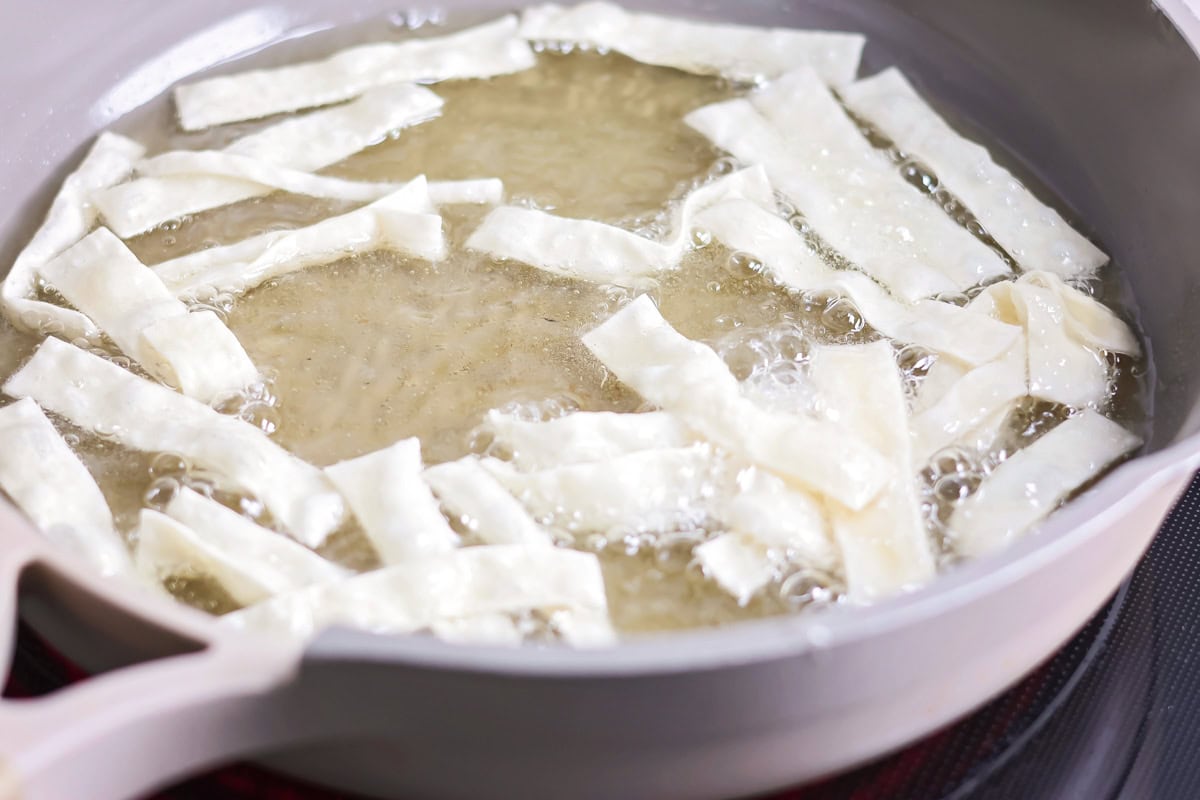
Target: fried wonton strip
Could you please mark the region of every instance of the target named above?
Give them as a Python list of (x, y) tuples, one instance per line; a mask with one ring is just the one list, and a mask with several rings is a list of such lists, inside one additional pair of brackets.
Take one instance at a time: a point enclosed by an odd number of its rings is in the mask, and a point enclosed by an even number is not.
[(777, 577), (783, 558), (751, 536), (739, 533), (723, 533), (695, 547), (694, 554), (704, 573), (708, 576), (742, 605), (746, 604), (761, 590)]
[[(234, 179), (257, 184), (265, 190), (277, 190), (314, 197), (351, 202), (369, 202), (377, 200), (402, 188), (404, 184), (348, 180), (281, 166), (256, 158), (220, 151), (171, 151), (143, 161), (138, 166), (139, 174), (146, 177), (207, 176)], [(496, 204), (503, 200), (503, 182), (495, 178), (455, 181), (429, 182), (429, 192), (433, 205), (466, 204)]]
[(852, 302), (867, 323), (885, 336), (902, 342), (915, 344), (933, 352), (948, 354), (969, 364), (985, 363), (1004, 353), (1020, 336), (1019, 328), (989, 320), (990, 324), (980, 325), (979, 316), (953, 304), (930, 300), (920, 300), (912, 304), (900, 302), (864, 274), (849, 270), (835, 270), (825, 263), (790, 224), (773, 213), (747, 202), (732, 200), (697, 216), (694, 223), (731, 249), (753, 255), (780, 284), (794, 290), (813, 293), (842, 295)]
[(1078, 408), (1103, 405), (1108, 393), (1108, 368), (1104, 352), (1138, 355), (1141, 348), (1131, 330), (1112, 311), (1084, 293), (1067, 285), (1054, 274), (1030, 271), (1014, 282), (1004, 282), (991, 286), (978, 296), (969, 308), (1003, 321), (1023, 325), (1026, 334), (1029, 392), (1032, 396)]
[(522, 17), (521, 34), (532, 41), (568, 42), (616, 51), (643, 63), (673, 68), (702, 75), (717, 74), (740, 82), (770, 79), (801, 66), (812, 66), (829, 84), (842, 85), (854, 79), (866, 37), (857, 34), (756, 27), (690, 21), (644, 13), (631, 13), (607, 2), (587, 2), (570, 8), (549, 4), (527, 8)]
[(6, 316), (17, 328), (37, 333), (54, 333), (68, 339), (97, 337), (99, 332), (91, 320), (77, 311), (33, 299), (36, 289), (37, 272), (41, 266), (83, 238), (95, 224), (98, 213), (90, 200), (91, 194), (125, 180), (144, 153), (144, 146), (130, 139), (106, 131), (100, 135), (76, 170), (65, 179), (40, 228), (18, 256), (0, 287), (0, 293)]
[(258, 602), (277, 594), (346, 578), (350, 573), (283, 535), (261, 527), (224, 506), (184, 488), (169, 504), (164, 515), (151, 510), (143, 510), (139, 519), (138, 540), (135, 558), (139, 571), (160, 582), (172, 577), (208, 577), (217, 581), (237, 603), (246, 605)]
[(913, 464), (919, 468), (925, 465), (934, 454), (958, 440), (999, 411), (1027, 394), (1026, 349), (1024, 342), (1020, 340), (1009, 352), (995, 361), (976, 367), (951, 384), (937, 400), (912, 417), (910, 424), (913, 436)]
[(449, 205), (465, 204), (476, 205), (495, 205), (501, 203), (504, 197), (504, 184), (499, 178), (483, 178), (452, 181), (431, 181), (428, 185), (429, 194), (434, 205), (438, 207)]
[(509, 463), (485, 458), (480, 463), (538, 519), (552, 519), (560, 526), (572, 532), (595, 532), (616, 536), (636, 530), (653, 531), (671, 530), (693, 522), (704, 513), (702, 505), (706, 494), (719, 475), (719, 464), (709, 444), (688, 447), (636, 452), (599, 462), (568, 465), (532, 472), (520, 472)]
[(768, 412), (742, 396), (738, 382), (719, 355), (703, 344), (686, 339), (671, 327), (648, 297), (643, 295), (585, 336), (582, 342), (622, 381), (658, 407), (679, 417), (690, 427), (720, 447), (855, 510), (865, 506), (886, 485), (891, 469), (883, 457), (853, 434), (832, 423), (799, 415)]
[(800, 567), (826, 575), (838, 572), (840, 560), (831, 538), (828, 520), (819, 502), (806, 493), (795, 489), (771, 474), (751, 468), (739, 475), (739, 493), (718, 503), (716, 514), (729, 531), (697, 547), (695, 552), (705, 572), (742, 604), (746, 603), (765, 586), (788, 568)]
[[(431, 119), (439, 113), (443, 100), (422, 87), (401, 85), (378, 88), (352, 103), (285, 120), (237, 140), (224, 149), (224, 153), (307, 173), (329, 166), (383, 140), (389, 133)], [(94, 193), (93, 199), (108, 226), (125, 239), (184, 216), (270, 193), (274, 187), (239, 177), (207, 175), (150, 175)]]
[(854, 511), (834, 506), (829, 507), (835, 539), (842, 552), (849, 598), (854, 602), (869, 603), (930, 580), (936, 569), (932, 549), (921, 518), (913, 473), (908, 417), (900, 373), (891, 347), (882, 341), (867, 345), (819, 348), (813, 355), (809, 372), (827, 412), (889, 459), (893, 470), (889, 484), (870, 505)]
[(420, 259), (437, 260), (445, 256), (446, 249), (441, 217), (428, 211), (431, 207), (425, 178), (418, 178), (392, 194), (367, 206), (299, 229), (269, 232), (229, 245), (206, 249), (154, 265), (152, 269), (174, 294), (184, 299), (203, 299), (219, 292), (241, 293), (273, 278), (312, 267), (327, 264), (355, 254), (387, 249)]
[[(920, 383), (912, 400), (911, 413), (915, 416), (930, 408), (944, 397), (949, 390), (971, 370), (970, 366), (950, 358), (939, 357), (934, 362)], [(1024, 351), (1023, 340), (1020, 348)]]
[[(436, 621), (430, 627), (430, 631), (440, 640), (460, 644), (502, 646), (515, 646), (521, 644), (525, 638), (522, 626), (513, 615), (496, 613)], [(594, 647), (614, 644), (616, 637), (607, 613), (602, 611), (561, 609), (546, 614), (546, 623), (550, 630), (557, 634), (559, 640), (574, 647)]]
[(549, 614), (550, 624), (562, 642), (576, 648), (586, 648), (608, 646), (616, 644), (618, 637), (606, 608), (602, 610), (588, 608), (586, 609), (563, 609), (554, 611)]
[(527, 43), (517, 36), (517, 17), (506, 16), (492, 22), (443, 37), (366, 44), (342, 50), (325, 59), (269, 69), (247, 71), (182, 85), (175, 90), (175, 102), (181, 126), (188, 131), (342, 102), (361, 95), (373, 88), (389, 84), (484, 78), (521, 71), (533, 67), (537, 60)]
[(128, 549), (114, 525), (112, 515), (103, 495), (87, 469), (34, 401), (26, 398), (0, 409), (0, 487), (27, 517), (52, 541), (73, 551), (105, 575), (126, 574), (131, 566)]
[(508, 646), (518, 646), (524, 640), (524, 636), (512, 614), (492, 613), (465, 617), (436, 620), (429, 627), (430, 632), (443, 641), (459, 644)]
[(429, 468), (424, 473), (425, 479), (448, 511), (459, 518), (466, 528), (487, 544), (519, 544), (529, 546), (546, 546), (554, 543), (549, 532), (536, 522), (522, 504), (472, 455), (456, 461), (443, 463)]
[(665, 242), (652, 240), (618, 227), (590, 220), (559, 217), (538, 210), (513, 206), (503, 206), (492, 211), (468, 240), (466, 247), (497, 259), (519, 262), (560, 276), (609, 284), (632, 285), (661, 272), (674, 269), (691, 243), (692, 220), (697, 213), (731, 199), (740, 198), (771, 209), (775, 207), (774, 193), (763, 169), (751, 168), (721, 178), (692, 192), (676, 210), (672, 236)]
[(899, 70), (892, 68), (842, 89), (842, 97), (853, 111), (876, 126), (902, 150), (932, 168), (940, 184), (960, 198), (990, 234), (1024, 269), (1050, 272), (1065, 277), (1092, 273), (1109, 261), (1108, 256), (1066, 222), (1058, 212), (1042, 202), (1005, 169), (994, 162), (986, 149), (959, 134), (920, 96)]
[(871, 146), (813, 72), (802, 70), (788, 74), (748, 99), (737, 99), (697, 109), (684, 119), (689, 125), (744, 163), (765, 165), (772, 183), (795, 205), (825, 242), (901, 298), (910, 302), (948, 292), (959, 292), (1009, 271), (998, 255), (947, 216), (931, 199), (907, 184), (885, 155)]
[(952, 541), (960, 554), (970, 557), (980, 556), (1003, 548), (1057, 508), (1066, 498), (1110, 465), (1139, 446), (1141, 438), (1090, 409), (1076, 416), (1071, 417), (1027, 447), (1010, 457), (986, 477), (976, 493), (959, 504), (950, 520), (949, 528)]
[(409, 438), (369, 454), (327, 467), (325, 473), (344, 496), (384, 564), (393, 564), (443, 554), (458, 546), (458, 538), (441, 512), (432, 491), (422, 476), (423, 465), (419, 439)]
[(46, 410), (55, 413), (86, 430), (94, 431), (123, 446), (145, 452), (169, 452), (179, 454), (196, 467), (210, 471), (231, 487), (249, 493), (262, 502), (290, 535), (309, 547), (317, 547), (344, 519), (343, 501), (321, 471), (289, 454), (251, 424), (222, 415), (206, 405), (126, 371), (108, 361), (52, 337), (43, 342), (30, 360), (4, 383), (3, 392), (16, 398), (31, 397)]
[(210, 310), (193, 314), (113, 233), (101, 227), (40, 268), (41, 275), (71, 304), (89, 317), (126, 354), (143, 366), (150, 375), (207, 404), (221, 395), (237, 391), (256, 380), (259, 372), (232, 332)]
[(270, 630), (306, 637), (334, 624), (381, 632), (408, 632), (430, 627), (439, 622), (482, 615), (565, 609), (604, 615), (608, 609), (599, 561), (591, 554), (555, 548), (531, 548), (515, 545), (465, 547), (444, 555), (398, 565), (359, 575), (337, 583), (318, 585), (280, 596), (221, 618), (224, 623), (239, 629)]
[(510, 451), (510, 461), (521, 470), (538, 470), (575, 463), (599, 461), (643, 450), (685, 447), (696, 438), (679, 419), (665, 412), (622, 414), (607, 412), (576, 412), (560, 418), (534, 422), (526, 421), (493, 409), (486, 417), (485, 428), (493, 435), (495, 443)]

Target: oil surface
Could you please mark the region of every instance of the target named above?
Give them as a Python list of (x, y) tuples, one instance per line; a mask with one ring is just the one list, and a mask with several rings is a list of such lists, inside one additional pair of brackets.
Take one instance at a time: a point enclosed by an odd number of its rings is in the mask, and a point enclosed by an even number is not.
[[(607, 376), (579, 339), (633, 296), (625, 290), (554, 278), (541, 271), (468, 253), (461, 246), (487, 209), (459, 206), (444, 211), (451, 256), (436, 265), (381, 251), (275, 279), (239, 298), (218, 298), (215, 304), (270, 382), (257, 396), (237, 398), (222, 408), (262, 426), (278, 443), (316, 465), (327, 465), (418, 435), (428, 464), (487, 449), (476, 430), (488, 409), (515, 407), (549, 417), (575, 410), (634, 411), (643, 401)], [(739, 93), (727, 82), (639, 64), (614, 54), (542, 52), (536, 69), (496, 79), (439, 84), (433, 89), (446, 100), (441, 118), (404, 131), (326, 171), (329, 175), (375, 181), (399, 181), (423, 174), (431, 180), (501, 177), (508, 199), (566, 216), (598, 219), (652, 235), (662, 232), (664, 211), (694, 186), (734, 167), (681, 120), (688, 111)], [(875, 337), (846, 300), (790, 294), (774, 286), (750, 260), (712, 244), (699, 246), (651, 291), (668, 320), (685, 336), (711, 343), (763, 402), (795, 408), (805, 402), (804, 363), (813, 343), (869, 341)], [(693, 544), (720, 531), (699, 529), (616, 540), (583, 534), (563, 538), (600, 553), (615, 625), (626, 633), (722, 624), (833, 600), (836, 595), (786, 577), (743, 608), (691, 565)], [(352, 206), (278, 193), (172, 223), (128, 243), (149, 264), (262, 232), (306, 225)], [(213, 492), (212, 479), (150, 455), (128, 453), (86, 431), (70, 431), (126, 531), (130, 532), (139, 507), (156, 504), (180, 482)], [(933, 535), (954, 501), (989, 469), (988, 453), (942, 461), (924, 476), (927, 518)], [(1114, 413), (1127, 422), (1141, 422), (1140, 365), (1124, 364), (1114, 385)], [(374, 565), (374, 556), (352, 524), (324, 547), (324, 554), (361, 569)], [(37, 341), (0, 323), (0, 375), (10, 374), (32, 351)], [(197, 136), (153, 130), (163, 149), (214, 146), (254, 125), (240, 125)], [(218, 588), (203, 580), (181, 580), (171, 588), (190, 602), (217, 612), (233, 607)], [(1064, 414), (1043, 404), (1011, 422), (1011, 436), (1031, 440)], [(902, 361), (915, 388), (931, 359), (918, 353)], [(257, 510), (218, 491), (218, 497), (254, 516)]]

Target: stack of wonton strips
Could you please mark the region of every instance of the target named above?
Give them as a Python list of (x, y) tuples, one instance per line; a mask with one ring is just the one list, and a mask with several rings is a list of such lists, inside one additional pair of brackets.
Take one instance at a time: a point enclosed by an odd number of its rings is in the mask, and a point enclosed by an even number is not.
[[(1095, 273), (1108, 258), (932, 110), (895, 69), (855, 83), (864, 38), (854, 34), (764, 29), (676, 20), (593, 2), (567, 8), (546, 4), (454, 35), (351, 47), (320, 61), (204, 79), (175, 90), (179, 121), (185, 131), (290, 113), (217, 151), (175, 151), (147, 158), (141, 144), (105, 132), (61, 188), (41, 228), (13, 264), (0, 295), (11, 323), (48, 339), (3, 388), (16, 401), (0, 410), (0, 486), (49, 537), (66, 544), (105, 573), (158, 582), (181, 576), (212, 577), (244, 609), (225, 617), (229, 625), (309, 634), (333, 623), (394, 632), (425, 630), (452, 641), (519, 642), (533, 612), (565, 642), (590, 645), (612, 640), (603, 579), (595, 556), (555, 546), (575, 533), (667, 532), (698, 524), (716, 532), (695, 553), (708, 576), (744, 603), (783, 575), (802, 570), (866, 603), (926, 582), (936, 558), (918, 506), (917, 473), (943, 449), (994, 437), (1014, 404), (1029, 396), (1070, 407), (1071, 418), (1001, 464), (953, 514), (950, 535), (962, 555), (984, 554), (1025, 531), (1140, 441), (1100, 414), (1108, 393), (1108, 354), (1139, 355), (1138, 342), (1124, 322), (1069, 282)], [(466, 247), (571, 279), (638, 288), (677, 268), (695, 241), (710, 239), (756, 258), (774, 280), (793, 291), (845, 297), (883, 339), (864, 346), (819, 346), (807, 367), (819, 413), (783, 413), (756, 405), (713, 349), (680, 336), (643, 295), (583, 338), (610, 372), (660, 410), (642, 414), (583, 413), (532, 423), (493, 411), (484, 422), (511, 459), (474, 458), (426, 467), (416, 438), (319, 470), (282, 449), (260, 430), (211, 407), (259, 382), (258, 370), (219, 316), (187, 305), (219, 293), (241, 293), (280, 275), (382, 248), (433, 261), (447, 256), (438, 206), (453, 203), (495, 204)], [(741, 98), (695, 110), (685, 121), (746, 167), (695, 190), (675, 204), (670, 237), (656, 241), (601, 222), (563, 218), (503, 202), (501, 181), (363, 183), (314, 174), (396, 132), (437, 117), (443, 100), (425, 84), (503, 75), (536, 65), (532, 41), (609, 49), (645, 63), (759, 84)], [(188, 489), (140, 517), (131, 557), (96, 481), (56, 428), (55, 421), (99, 433), (133, 451), (176, 453), (268, 511), (270, 528)], [(121, 241), (171, 220), (281, 190), (364, 205), (305, 228), (269, 233), (146, 267)], [(859, 130), (845, 106), (930, 167), (1023, 271), (1014, 276), (1003, 258), (910, 185)], [(384, 566), (359, 576), (321, 557), (316, 550), (353, 515)], [(937, 361), (915, 397), (907, 399), (890, 341), (935, 353)], [(781, 194), (840, 259), (830, 260), (779, 214)], [(99, 344), (139, 366), (140, 375), (92, 351)], [(966, 308), (937, 299), (986, 286)], [(38, 296), (41, 287), (56, 290), (64, 305)], [(466, 547), (451, 520), (478, 542)]]

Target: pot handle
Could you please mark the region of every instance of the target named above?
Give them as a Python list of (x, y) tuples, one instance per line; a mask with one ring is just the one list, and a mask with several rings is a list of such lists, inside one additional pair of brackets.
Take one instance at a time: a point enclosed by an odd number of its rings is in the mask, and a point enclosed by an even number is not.
[[(191, 771), (246, 754), (305, 740), (319, 731), (317, 720), (304, 719), (303, 704), (288, 702), (300, 660), (299, 642), (239, 635), (201, 637), (196, 651), (136, 664), (94, 677), (44, 697), (25, 699), (0, 699), (0, 800), (61, 800), (78, 797), (93, 800), (116, 800), (139, 796)], [(14, 643), (18, 584), (22, 573), (34, 563), (45, 563), (46, 544), (30, 536), (9, 536), (0, 552), (0, 665), (9, 664)], [(74, 575), (73, 564), (62, 569)]]

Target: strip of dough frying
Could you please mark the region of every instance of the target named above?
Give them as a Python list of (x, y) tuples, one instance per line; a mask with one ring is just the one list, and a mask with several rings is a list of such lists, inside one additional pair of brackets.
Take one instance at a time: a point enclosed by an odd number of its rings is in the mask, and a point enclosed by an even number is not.
[(748, 99), (737, 99), (697, 109), (685, 118), (686, 123), (746, 164), (764, 164), (773, 184), (798, 208), (825, 242), (901, 298), (910, 302), (948, 292), (961, 292), (988, 279), (1008, 273), (1008, 268), (997, 254), (957, 224), (930, 199), (906, 183), (895, 166), (869, 144), (823, 84), (810, 70), (790, 73)]
[(825, 263), (790, 224), (773, 213), (747, 202), (732, 200), (697, 216), (693, 225), (708, 232), (731, 249), (750, 254), (763, 264), (776, 281), (790, 289), (806, 292), (844, 296), (852, 302), (867, 323), (885, 336), (902, 342), (915, 344), (933, 352), (944, 353), (969, 364), (980, 364), (994, 359), (1011, 347), (1020, 336), (1020, 328), (991, 320), (992, 324), (980, 324), (979, 316), (953, 304), (931, 300), (920, 300), (911, 304), (898, 301), (865, 274), (849, 270), (835, 270)]
[(422, 475), (423, 465), (419, 439), (409, 438), (369, 454), (326, 467), (325, 473), (344, 496), (372, 545), (385, 564), (393, 564), (446, 553), (458, 546), (458, 538), (440, 511), (438, 503)]
[(517, 36), (517, 18), (510, 15), (480, 26), (442, 37), (367, 44), (342, 50), (325, 59), (270, 69), (254, 70), (206, 79), (176, 88), (175, 101), (181, 126), (188, 131), (342, 102), (385, 84), (424, 82), (489, 77), (521, 71), (533, 67), (537, 60), (526, 42)]
[(949, 524), (950, 534), (959, 553), (968, 557), (977, 557), (1003, 548), (1057, 508), (1060, 503), (1110, 465), (1139, 446), (1141, 438), (1092, 410), (1086, 410), (1077, 416), (1071, 417), (1027, 447), (1007, 459), (986, 478), (975, 493), (957, 506)]
[(685, 447), (696, 439), (680, 420), (665, 412), (626, 414), (607, 412), (576, 412), (560, 418), (535, 422), (525, 421), (493, 409), (486, 415), (485, 427), (494, 437), (494, 441), (509, 451), (511, 462), (521, 470), (539, 470), (568, 464), (600, 461), (643, 450)]
[(1013, 402), (1028, 393), (1026, 347), (1023, 338), (998, 360), (979, 366), (965, 373), (942, 393), (940, 397), (911, 418), (913, 465), (919, 469), (925, 465), (935, 453), (957, 441)]
[(99, 212), (90, 202), (91, 193), (126, 180), (145, 151), (142, 145), (125, 137), (106, 132), (100, 135), (76, 170), (64, 180), (41, 226), (18, 256), (0, 287), (0, 293), (6, 316), (18, 328), (38, 334), (53, 333), (68, 339), (99, 337), (99, 331), (90, 319), (77, 311), (34, 299), (37, 273), (41, 266), (83, 238), (95, 224)]
[(93, 321), (126, 354), (142, 365), (151, 376), (207, 404), (220, 396), (243, 389), (258, 378), (258, 371), (231, 330), (210, 310), (193, 313), (110, 231), (101, 227), (39, 269), (42, 275), (64, 298)]
[(352, 574), (283, 535), (261, 527), (224, 506), (184, 488), (169, 504), (164, 515), (145, 508), (139, 520), (136, 562), (140, 571), (159, 582), (171, 577), (211, 577), (237, 602), (244, 605), (259, 602), (271, 596), (316, 584), (344, 579)]
[(841, 85), (854, 79), (866, 39), (858, 34), (706, 23), (643, 13), (632, 13), (607, 2), (589, 2), (566, 8), (553, 4), (531, 7), (522, 14), (521, 34), (532, 41), (568, 42), (616, 51), (641, 62), (699, 74), (718, 74), (739, 82), (771, 79), (799, 66), (812, 66), (828, 84)]
[(441, 621), (491, 614), (512, 613), (535, 609), (551, 611), (565, 609), (606, 615), (608, 609), (599, 561), (591, 554), (555, 548), (530, 548), (513, 544), (461, 548), (448, 554), (381, 569), (335, 583), (320, 585), (275, 597), (263, 603), (222, 617), (222, 622), (238, 629), (278, 631), (305, 638), (331, 625), (344, 625), (378, 632), (401, 633), (428, 628)]
[(742, 396), (738, 382), (719, 355), (703, 344), (686, 339), (672, 328), (648, 297), (643, 295), (582, 338), (585, 346), (622, 381), (658, 407), (679, 417), (691, 428), (724, 449), (857, 510), (866, 505), (887, 483), (891, 468), (882, 456), (854, 435), (832, 423), (799, 415), (768, 412)]
[[(139, 175), (156, 177), (187, 176), (215, 176), (245, 181), (257, 184), (266, 190), (277, 190), (314, 197), (351, 202), (372, 202), (403, 188), (403, 184), (388, 182), (365, 182), (327, 176), (281, 166), (259, 159), (227, 152), (211, 151), (175, 151), (164, 153), (143, 161), (138, 166)], [(454, 204), (497, 204), (503, 200), (503, 182), (496, 178), (429, 182), (430, 198), (435, 206)]]
[(16, 398), (31, 397), (45, 409), (59, 415), (85, 430), (95, 431), (128, 448), (145, 452), (169, 452), (181, 455), (198, 468), (210, 471), (232, 486), (249, 493), (259, 499), (294, 538), (310, 547), (317, 547), (344, 519), (343, 501), (321, 471), (286, 452), (253, 425), (220, 414), (208, 406), (138, 376), (88, 352), (52, 337), (44, 341), (28, 362), (5, 382), (3, 392)]
[(1109, 260), (1107, 255), (1067, 223), (1057, 211), (1042, 202), (1005, 169), (994, 162), (986, 149), (959, 134), (920, 96), (899, 70), (892, 68), (842, 89), (842, 96), (851, 110), (875, 125), (899, 147), (931, 168), (940, 182), (965, 204), (991, 235), (1024, 269), (1050, 272), (1065, 277), (1093, 273)]
[(275, 277), (336, 261), (354, 254), (389, 248), (405, 255), (428, 260), (438, 260), (446, 254), (441, 217), (433, 213), (425, 178), (420, 177), (393, 193), (367, 206), (299, 229), (267, 232), (229, 245), (202, 250), (154, 265), (152, 269), (176, 296), (187, 299), (203, 299), (219, 292), (241, 293)]
[(483, 178), (452, 181), (432, 181), (427, 184), (432, 204), (437, 207), (460, 204), (483, 205), (495, 205), (501, 203), (504, 197), (504, 184), (499, 178)]
[[(525, 640), (525, 633), (513, 614), (492, 613), (454, 619), (438, 620), (430, 625), (430, 631), (441, 640), (458, 644), (504, 646), (518, 646)], [(549, 627), (557, 632), (559, 641), (578, 648), (606, 646), (615, 643), (617, 637), (606, 612), (598, 612), (591, 610), (560, 609), (546, 614)]]
[(828, 519), (819, 502), (806, 493), (789, 486), (776, 476), (752, 468), (739, 475), (739, 492), (731, 497), (715, 501), (716, 515), (729, 531), (697, 547), (695, 553), (705, 572), (743, 605), (784, 570), (798, 566), (826, 575), (840, 572), (840, 557), (832, 541)]
[(490, 213), (467, 241), (466, 248), (485, 253), (496, 259), (515, 261), (561, 276), (601, 283), (632, 286), (663, 271), (674, 269), (691, 243), (692, 221), (697, 213), (731, 199), (744, 199), (766, 208), (775, 209), (775, 196), (765, 171), (760, 168), (750, 168), (721, 178), (693, 191), (675, 210), (671, 237), (665, 242), (655, 241), (615, 226), (590, 220), (559, 217), (538, 210), (513, 206), (501, 206)]
[[(232, 142), (222, 152), (308, 173), (329, 166), (383, 140), (390, 132), (429, 120), (440, 112), (443, 100), (425, 88), (399, 84), (374, 90), (353, 103), (286, 120)], [(273, 187), (242, 178), (207, 175), (178, 175), (170, 176), (147, 176), (94, 193), (93, 199), (108, 226), (122, 238), (128, 238), (184, 216), (270, 193)]]
[(129, 551), (114, 525), (111, 512), (95, 480), (35, 402), (27, 397), (0, 409), (0, 487), (31, 521), (51, 540), (81, 557), (105, 575), (127, 574), (131, 566)]
[(436, 620), (429, 626), (431, 631), (438, 639), (455, 644), (509, 646), (516, 646), (521, 644), (524, 638), (517, 622), (511, 614), (497, 613), (490, 613), (467, 617)]
[(1078, 408), (1102, 406), (1108, 394), (1108, 366), (1103, 353), (1108, 352), (1136, 355), (1140, 353), (1140, 345), (1130, 329), (1112, 311), (1084, 293), (1067, 285), (1054, 274), (1042, 272), (1028, 272), (1016, 281), (999, 283), (989, 287), (972, 302), (970, 309), (1025, 328), (1029, 392), (1032, 396)]
[(539, 519), (553, 518), (556, 524), (574, 533), (596, 532), (617, 537), (633, 531), (668, 531), (695, 523), (706, 514), (705, 501), (721, 475), (721, 466), (710, 445), (701, 444), (688, 447), (636, 452), (599, 462), (567, 465), (533, 472), (519, 472), (510, 463), (486, 458), (479, 463)]
[(867, 345), (819, 348), (812, 356), (810, 376), (828, 413), (888, 458), (894, 470), (888, 485), (872, 503), (856, 511), (831, 505), (829, 509), (835, 538), (842, 554), (849, 598), (854, 602), (867, 604), (928, 581), (936, 573), (933, 552), (920, 515), (912, 462), (908, 417), (900, 373), (891, 347), (883, 341)]
[(529, 546), (547, 546), (554, 543), (550, 533), (537, 523), (521, 503), (472, 455), (456, 461), (443, 463), (429, 468), (424, 473), (425, 479), (436, 493), (443, 506), (460, 519), (479, 539), (488, 544), (517, 544)]

